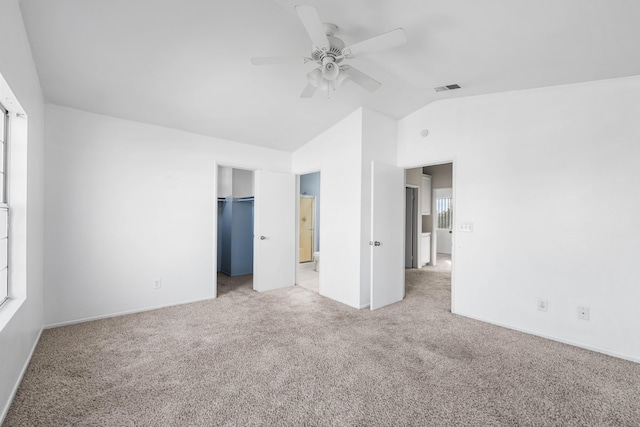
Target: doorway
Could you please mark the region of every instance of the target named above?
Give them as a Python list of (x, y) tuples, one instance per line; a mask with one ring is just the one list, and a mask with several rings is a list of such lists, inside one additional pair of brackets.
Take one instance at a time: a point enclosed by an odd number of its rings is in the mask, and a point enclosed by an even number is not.
[(416, 186), (406, 185), (405, 192), (405, 268), (419, 268), (418, 243), (419, 239), (418, 226), (419, 207), (418, 202), (419, 201), (418, 194), (419, 188)]
[(320, 182), (320, 172), (312, 172), (314, 173), (303, 174), (298, 176), (298, 197), (299, 201), (298, 206), (298, 219), (297, 223), (298, 233), (298, 252), (297, 275), (297, 284), (306, 289), (319, 293), (320, 255), (320, 207), (321, 203)]
[[(417, 208), (407, 201), (406, 208), (418, 213), (417, 227), (415, 229), (408, 223), (412, 219), (408, 211), (405, 220), (405, 263), (406, 283), (410, 284), (406, 290), (407, 294), (412, 290), (429, 291), (437, 282), (438, 292), (444, 291), (451, 292), (452, 281), (451, 276), (453, 268), (454, 237), (454, 202), (453, 163), (440, 164), (405, 169), (405, 191), (407, 195), (409, 188), (416, 188), (418, 193)], [(417, 251), (418, 263), (409, 265), (409, 256), (407, 252), (412, 250), (415, 241), (419, 242)], [(453, 298), (450, 304), (453, 308)], [(444, 285), (446, 289), (440, 289)]]
[(230, 167), (218, 166), (217, 231), (217, 297), (232, 292), (245, 292), (253, 290), (254, 242), (254, 171)]
[(299, 231), (300, 229), (299, 250), (299, 263), (313, 262), (315, 249), (315, 239), (316, 217), (315, 213), (316, 197), (314, 196), (300, 194), (300, 198)]
[(445, 263), (442, 267), (451, 269), (452, 261), (452, 254), (454, 239), (454, 221), (453, 176), (453, 163), (444, 163), (446, 164), (432, 165), (423, 167), (423, 174), (431, 176), (432, 185), (431, 198), (431, 214), (427, 216), (423, 216), (423, 231), (431, 232), (430, 252), (432, 256), (429, 265), (433, 267), (437, 266), (441, 260)]

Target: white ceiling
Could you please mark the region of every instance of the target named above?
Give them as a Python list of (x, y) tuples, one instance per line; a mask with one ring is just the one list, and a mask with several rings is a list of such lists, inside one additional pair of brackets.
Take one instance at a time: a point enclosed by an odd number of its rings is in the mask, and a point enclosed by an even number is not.
[[(21, 0), (21, 7), (45, 97), (47, 102), (83, 110), (292, 152), (361, 105), (398, 119), (437, 99), (554, 85), (640, 74), (640, 0), (486, 0), (342, 0)], [(314, 63), (302, 65), (253, 66), (248, 59), (255, 56), (309, 56), (311, 43), (293, 8), (297, 4), (314, 4), (324, 22), (336, 23), (341, 31), (338, 35), (348, 45), (398, 27), (405, 28), (408, 44), (349, 62), (383, 83), (381, 90), (371, 94), (351, 82), (342, 87), (329, 99), (319, 91), (313, 99), (299, 99)], [(462, 84), (463, 90), (436, 94), (434, 87), (453, 83)]]

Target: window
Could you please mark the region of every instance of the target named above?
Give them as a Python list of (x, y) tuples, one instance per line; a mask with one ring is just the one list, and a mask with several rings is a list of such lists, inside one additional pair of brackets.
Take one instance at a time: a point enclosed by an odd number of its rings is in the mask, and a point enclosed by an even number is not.
[(7, 183), (6, 175), (8, 135), (8, 111), (0, 104), (0, 305), (8, 299), (9, 292), (8, 281), (8, 230), (9, 210), (7, 202)]
[(449, 197), (442, 198), (438, 197), (436, 200), (437, 226), (437, 229), (452, 230), (452, 206), (451, 201), (453, 200)]

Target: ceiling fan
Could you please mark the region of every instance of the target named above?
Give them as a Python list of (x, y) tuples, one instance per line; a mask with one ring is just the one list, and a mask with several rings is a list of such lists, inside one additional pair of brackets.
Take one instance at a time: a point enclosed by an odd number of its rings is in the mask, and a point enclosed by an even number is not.
[(322, 23), (316, 10), (313, 6), (305, 5), (297, 5), (295, 9), (312, 42), (312, 48), (310, 57), (264, 57), (252, 58), (251, 62), (255, 65), (267, 65), (297, 63), (304, 64), (314, 61), (319, 66), (307, 74), (308, 83), (300, 96), (304, 98), (311, 98), (318, 89), (326, 90), (328, 94), (349, 79), (372, 93), (380, 87), (381, 83), (350, 65), (344, 63), (349, 59), (402, 45), (407, 41), (404, 31), (400, 28), (390, 31), (346, 47), (344, 41), (334, 36), (339, 29), (336, 25), (329, 23)]

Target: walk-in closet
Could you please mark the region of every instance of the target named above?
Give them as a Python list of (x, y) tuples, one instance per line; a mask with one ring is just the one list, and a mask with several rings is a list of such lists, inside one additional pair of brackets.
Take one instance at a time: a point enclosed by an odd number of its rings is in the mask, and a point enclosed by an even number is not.
[(253, 171), (227, 167), (218, 167), (217, 260), (218, 284), (218, 295), (237, 290), (251, 290), (253, 286), (253, 255), (254, 233), (254, 177)]

